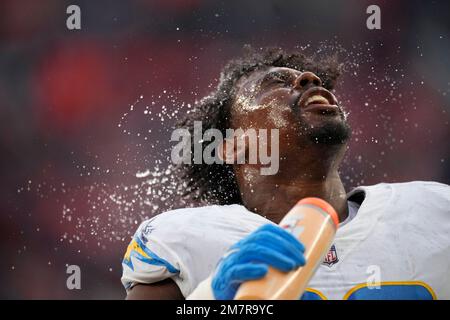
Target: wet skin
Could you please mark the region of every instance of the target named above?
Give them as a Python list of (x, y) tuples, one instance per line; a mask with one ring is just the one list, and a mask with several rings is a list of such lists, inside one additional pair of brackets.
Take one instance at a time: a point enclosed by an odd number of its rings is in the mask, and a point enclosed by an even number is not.
[[(321, 87), (321, 80), (312, 73), (286, 68), (271, 68), (264, 70), (256, 71), (238, 81), (236, 89), (235, 99), (231, 111), (231, 129), (267, 129), (278, 128), (280, 135), (279, 149), (280, 157), (280, 165), (278, 173), (274, 175), (260, 175), (260, 164), (251, 164), (233, 165), (243, 201), (247, 208), (264, 216), (273, 221), (278, 223), (297, 201), (307, 196), (317, 196), (329, 202), (337, 211), (342, 222), (348, 215), (345, 191), (338, 173), (338, 168), (347, 147), (345, 140), (335, 143), (321, 143), (311, 138), (316, 130), (324, 127), (337, 128), (345, 126), (345, 117), (342, 109), (337, 107), (337, 99)], [(183, 295), (174, 281), (168, 279), (154, 284), (138, 284), (128, 294), (127, 299), (183, 299)], [(324, 96), (329, 103), (305, 105), (308, 97), (315, 93)]]
[[(332, 142), (322, 141), (324, 136), (317, 133), (327, 127), (330, 139), (334, 137), (333, 130), (340, 131), (347, 127), (345, 114), (334, 95), (323, 87), (321, 79), (312, 72), (303, 72), (288, 68), (271, 67), (263, 70), (255, 71), (237, 82), (234, 102), (231, 108), (231, 128), (236, 129), (279, 129), (279, 150), (280, 158), (279, 171), (274, 175), (260, 175), (260, 164), (247, 164), (234, 165), (235, 174), (244, 205), (250, 210), (260, 214), (278, 223), (297, 201), (307, 196), (316, 196), (328, 201), (337, 211), (342, 222), (348, 215), (345, 191), (338, 172), (339, 167), (347, 147), (346, 138)], [(307, 100), (313, 97), (313, 102)]]

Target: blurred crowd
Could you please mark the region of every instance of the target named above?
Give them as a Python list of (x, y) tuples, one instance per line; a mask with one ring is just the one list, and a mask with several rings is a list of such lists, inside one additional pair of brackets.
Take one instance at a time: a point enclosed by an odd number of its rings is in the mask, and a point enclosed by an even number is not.
[[(347, 108), (354, 133), (342, 171), (347, 188), (381, 182), (429, 180), (450, 184), (450, 21), (450, 3), (443, 1), (376, 1), (382, 11), (382, 30), (367, 30), (365, 9), (374, 1), (256, 1), (156, 0), (112, 1), (3, 0), (0, 5), (0, 247), (3, 256), (0, 271), (0, 298), (54, 298), (59, 299), (122, 298), (125, 294), (120, 282), (122, 257), (129, 239), (122, 230), (116, 238), (110, 236), (116, 226), (112, 223), (93, 232), (85, 225), (97, 223), (89, 215), (93, 209), (87, 198), (98, 196), (91, 186), (115, 189), (135, 182), (136, 174), (165, 161), (170, 137), (160, 129), (172, 126), (174, 119), (143, 116), (145, 107), (154, 115), (171, 112), (179, 108), (179, 103), (192, 103), (211, 91), (225, 62), (242, 53), (243, 44), (258, 46), (306, 47), (311, 53), (321, 46), (341, 52), (345, 48), (349, 66), (335, 92)], [(82, 290), (68, 290), (66, 286), (66, 267), (73, 264), (80, 265), (82, 272)], [(81, 30), (68, 30), (66, 7), (76, 3), (81, 9)], [(131, 219), (128, 232), (132, 234), (142, 216)], [(108, 220), (108, 207), (103, 207), (95, 218)], [(84, 221), (83, 225), (70, 224), (73, 220)], [(155, 148), (151, 141), (159, 141)]]

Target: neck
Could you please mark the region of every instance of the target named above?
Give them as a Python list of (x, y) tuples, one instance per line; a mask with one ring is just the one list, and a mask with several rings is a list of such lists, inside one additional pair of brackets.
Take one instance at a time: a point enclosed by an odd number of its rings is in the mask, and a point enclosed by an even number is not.
[(340, 221), (344, 221), (348, 215), (348, 208), (345, 189), (337, 173), (318, 181), (308, 181), (299, 180), (291, 181), (287, 184), (278, 184), (271, 190), (270, 195), (266, 193), (266, 199), (270, 199), (269, 201), (261, 202), (259, 207), (255, 207), (255, 211), (266, 217), (275, 223), (279, 223), (286, 213), (300, 200), (306, 197), (317, 197), (326, 201), (335, 209), (338, 214)]
[(239, 176), (244, 179), (239, 184), (244, 204), (248, 209), (263, 216), (278, 224), (288, 211), (300, 200), (306, 197), (317, 197), (326, 201), (335, 209), (338, 214), (340, 221), (344, 221), (348, 215), (348, 208), (345, 190), (335, 165), (320, 168), (316, 166), (319, 161), (315, 161), (306, 166), (286, 166), (289, 168), (309, 168), (304, 172), (293, 170), (286, 171), (280, 170), (276, 175), (268, 176), (259, 175), (259, 168), (253, 167), (249, 167), (243, 168), (243, 172)]

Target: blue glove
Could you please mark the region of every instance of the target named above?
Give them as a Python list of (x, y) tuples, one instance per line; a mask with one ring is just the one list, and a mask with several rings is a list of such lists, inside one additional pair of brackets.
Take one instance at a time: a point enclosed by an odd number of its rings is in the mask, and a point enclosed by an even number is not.
[(241, 283), (250, 280), (262, 278), (267, 274), (269, 265), (281, 271), (287, 272), (305, 264), (304, 251), (304, 246), (291, 234), (276, 225), (268, 224), (259, 228), (255, 231), (232, 246), (225, 256), (220, 260), (212, 281), (212, 287), (215, 298), (219, 300), (229, 300), (233, 299)]

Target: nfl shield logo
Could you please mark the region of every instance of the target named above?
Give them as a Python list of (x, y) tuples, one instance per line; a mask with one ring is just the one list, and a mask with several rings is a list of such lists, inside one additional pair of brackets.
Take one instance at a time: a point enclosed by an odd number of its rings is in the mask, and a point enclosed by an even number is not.
[(335, 264), (339, 261), (334, 243), (325, 257), (323, 263), (324, 264), (330, 267)]

